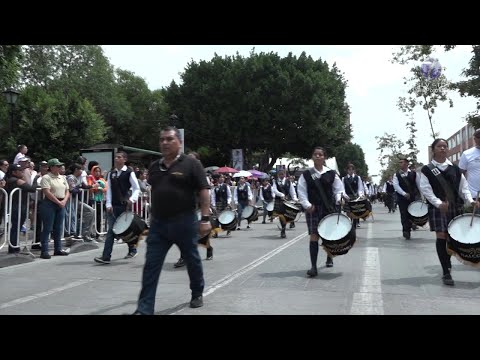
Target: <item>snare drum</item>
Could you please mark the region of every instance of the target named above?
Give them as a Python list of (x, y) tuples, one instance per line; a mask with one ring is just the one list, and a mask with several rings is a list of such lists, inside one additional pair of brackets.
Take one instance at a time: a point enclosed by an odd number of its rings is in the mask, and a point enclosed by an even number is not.
[(284, 201), (285, 211), (285, 213), (283, 214), (287, 222), (292, 222), (296, 219), (298, 214), (301, 212), (301, 208), (300, 208), (294, 203), (288, 201)]
[(113, 232), (117, 237), (122, 239), (126, 243), (136, 243), (139, 239), (139, 237), (148, 227), (144, 220), (136, 214), (130, 211), (126, 211), (119, 216), (116, 220), (113, 227)]
[(237, 224), (237, 219), (236, 214), (234, 211), (230, 210), (224, 210), (224, 211), (220, 213), (218, 217), (218, 221), (220, 224), (221, 228), (225, 230), (230, 231), (235, 229)]
[(334, 213), (326, 216), (320, 220), (318, 227), (318, 232), (322, 241), (322, 246), (329, 256), (345, 255), (352, 248), (356, 240), (355, 228), (349, 217), (343, 214)]
[(372, 209), (371, 204), (368, 200), (369, 199), (360, 199), (362, 200), (348, 201), (348, 205), (345, 210), (350, 218), (357, 219), (363, 219), (367, 218), (370, 214)]
[(242, 218), (247, 220), (248, 222), (249, 223), (258, 219), (258, 211), (256, 207), (249, 205), (243, 209), (242, 216)]
[(476, 214), (474, 216), (472, 226), (470, 226), (472, 219), (472, 214), (463, 214), (457, 216), (451, 220), (448, 226), (448, 233), (450, 238), (447, 243), (447, 247), (450, 253), (454, 255), (462, 263), (476, 267), (480, 267), (480, 215)]
[(410, 218), (413, 223), (419, 226), (424, 226), (428, 221), (428, 205), (420, 200), (416, 200), (409, 204), (407, 210)]

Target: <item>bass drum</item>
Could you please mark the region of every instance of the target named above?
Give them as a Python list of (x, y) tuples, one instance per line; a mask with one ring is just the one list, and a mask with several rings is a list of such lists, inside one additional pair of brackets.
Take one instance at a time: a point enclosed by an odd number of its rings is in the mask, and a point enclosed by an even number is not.
[[(465, 264), (480, 268), (480, 215), (463, 214), (457, 216), (451, 220), (448, 226), (448, 233), (450, 238), (447, 244), (447, 249), (450, 254), (455, 256), (459, 261)], [(472, 222), (472, 216), (474, 216), (473, 223)]]
[(227, 231), (230, 231), (235, 229), (237, 224), (237, 219), (236, 214), (234, 211), (230, 210), (224, 210), (224, 211), (220, 213), (218, 217), (218, 221), (220, 224), (221, 228)]
[(117, 237), (121, 239), (126, 243), (137, 243), (141, 234), (145, 232), (148, 228), (147, 224), (141, 217), (131, 211), (127, 211), (118, 216), (113, 226), (113, 232)]
[(294, 203), (289, 201), (284, 201), (285, 211), (284, 216), (287, 222), (292, 222), (296, 219), (298, 214), (301, 213), (301, 208)]
[(346, 254), (353, 246), (356, 240), (356, 235), (355, 228), (349, 217), (343, 214), (334, 213), (326, 216), (320, 220), (318, 227), (318, 232), (322, 241), (322, 246), (329, 256), (333, 257)]
[(368, 200), (369, 199), (359, 199), (361, 200), (348, 201), (346, 207), (345, 205), (345, 210), (350, 218), (355, 219), (366, 219), (370, 214), (372, 209), (371, 204)]
[(409, 204), (407, 211), (410, 218), (413, 223), (419, 226), (424, 226), (428, 221), (428, 204), (425, 203), (419, 200), (416, 200)]

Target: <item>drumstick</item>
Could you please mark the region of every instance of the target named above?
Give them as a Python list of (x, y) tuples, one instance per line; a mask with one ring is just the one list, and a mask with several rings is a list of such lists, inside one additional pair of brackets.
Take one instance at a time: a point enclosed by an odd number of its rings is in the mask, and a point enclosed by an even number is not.
[(480, 190), (477, 194), (477, 198), (475, 204), (473, 208), (471, 221), (470, 226), (471, 228), (473, 225), (473, 221), (476, 209), (477, 203), (479, 199), (480, 195)]
[(343, 193), (341, 193), (340, 203), (338, 215), (337, 220), (337, 225), (339, 224), (339, 220), (341, 212), (341, 208)]

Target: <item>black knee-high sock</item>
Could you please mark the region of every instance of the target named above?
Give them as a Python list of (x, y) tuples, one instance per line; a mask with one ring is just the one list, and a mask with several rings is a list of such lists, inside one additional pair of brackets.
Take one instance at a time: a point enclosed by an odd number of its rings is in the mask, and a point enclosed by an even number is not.
[(450, 273), (449, 268), (450, 261), (450, 257), (447, 252), (446, 247), (446, 240), (437, 238), (436, 241), (436, 248), (438, 257), (442, 267), (443, 272), (443, 276)]
[(317, 266), (317, 262), (319, 247), (318, 241), (310, 241), (310, 255), (312, 267), (316, 268)]

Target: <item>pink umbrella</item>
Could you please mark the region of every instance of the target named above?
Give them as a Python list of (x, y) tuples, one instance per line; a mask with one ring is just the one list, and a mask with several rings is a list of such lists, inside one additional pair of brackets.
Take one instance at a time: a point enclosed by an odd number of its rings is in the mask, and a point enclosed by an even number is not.
[(239, 171), (233, 168), (228, 167), (224, 166), (226, 167), (221, 167), (214, 172), (217, 173), (236, 173)]

